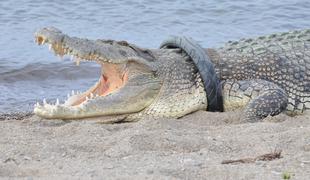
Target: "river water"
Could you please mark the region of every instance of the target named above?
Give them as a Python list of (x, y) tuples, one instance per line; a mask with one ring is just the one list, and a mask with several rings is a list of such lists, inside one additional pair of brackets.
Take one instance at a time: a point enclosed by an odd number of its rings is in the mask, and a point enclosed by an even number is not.
[(237, 40), (243, 37), (251, 37), (281, 31), (310, 28), (310, 0), (197, 0), (193, 1), (185, 0), (176, 1), (170, 0), (138, 0), (134, 1), (124, 0), (90, 0), (86, 1), (78, 0), (51, 0), (47, 1), (37, 0), (0, 0), (0, 112), (25, 111), (31, 110), (35, 101), (41, 101), (43, 97), (51, 101), (57, 97), (63, 98), (72, 90), (84, 90), (91, 86), (98, 79), (99, 69), (96, 64), (84, 63), (77, 67), (67, 59), (61, 61), (49, 52), (46, 47), (37, 46), (34, 42), (33, 34), (37, 29), (48, 26), (53, 26), (72, 36), (85, 37), (92, 39), (105, 39), (126, 40), (139, 46), (156, 49), (163, 40), (170, 35), (183, 35), (192, 37), (205, 47), (217, 47), (229, 40)]

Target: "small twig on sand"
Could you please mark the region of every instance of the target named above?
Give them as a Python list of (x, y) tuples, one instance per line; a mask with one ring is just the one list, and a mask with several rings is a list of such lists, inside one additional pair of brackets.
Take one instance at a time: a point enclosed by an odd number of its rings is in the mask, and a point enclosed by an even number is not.
[(279, 159), (283, 157), (281, 156), (282, 150), (275, 150), (274, 152), (265, 154), (263, 155), (258, 156), (254, 158), (248, 158), (233, 160), (225, 160), (221, 162), (221, 164), (225, 164), (240, 163), (253, 163), (257, 161), (271, 161), (275, 159)]

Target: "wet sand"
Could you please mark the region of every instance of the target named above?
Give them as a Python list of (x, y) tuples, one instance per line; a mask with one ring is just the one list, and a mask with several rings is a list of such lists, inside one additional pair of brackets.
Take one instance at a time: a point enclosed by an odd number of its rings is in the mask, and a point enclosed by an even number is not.
[[(228, 179), (282, 179), (283, 174), (290, 175), (292, 179), (308, 179), (310, 175), (310, 114), (294, 117), (290, 117), (283, 114), (268, 118), (262, 122), (254, 123), (240, 123), (239, 118), (240, 112), (213, 113), (200, 111), (179, 119), (145, 119), (133, 123), (103, 124), (97, 123), (101, 119), (78, 121), (44, 120), (30, 114), (0, 115), (0, 178), (14, 178), (27, 177), (47, 179), (53, 179), (57, 178), (66, 179), (78, 178), (83, 179)], [(281, 158), (270, 161), (258, 161), (247, 163), (221, 164), (222, 160), (231, 160), (247, 158), (253, 158), (273, 151), (282, 149)]]

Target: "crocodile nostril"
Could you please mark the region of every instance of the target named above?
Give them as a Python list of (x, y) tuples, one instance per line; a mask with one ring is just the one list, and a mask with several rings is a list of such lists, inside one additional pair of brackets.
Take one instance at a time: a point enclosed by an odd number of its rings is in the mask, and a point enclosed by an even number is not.
[(36, 39), (37, 44), (39, 45), (43, 44), (44, 38), (40, 36), (39, 35)]

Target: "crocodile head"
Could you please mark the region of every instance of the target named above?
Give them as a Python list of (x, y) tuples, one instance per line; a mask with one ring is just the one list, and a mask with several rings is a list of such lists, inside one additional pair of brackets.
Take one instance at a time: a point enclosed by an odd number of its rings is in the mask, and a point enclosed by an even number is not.
[(48, 44), (50, 50), (59, 56), (69, 55), (79, 65), (80, 61), (94, 61), (101, 65), (102, 70), (98, 81), (86, 91), (81, 93), (73, 93), (61, 104), (57, 98), (56, 104), (49, 104), (43, 99), (43, 104), (37, 103), (34, 109), (34, 113), (39, 116), (45, 118), (73, 119), (98, 116), (129, 114), (138, 112), (149, 106), (159, 92), (160, 82), (155, 74), (154, 66), (152, 65), (153, 57), (149, 51), (141, 49), (124, 41), (100, 40), (91, 40), (71, 37), (63, 33), (55, 28), (51, 27), (38, 30), (35, 34), (35, 40), (38, 45)]

